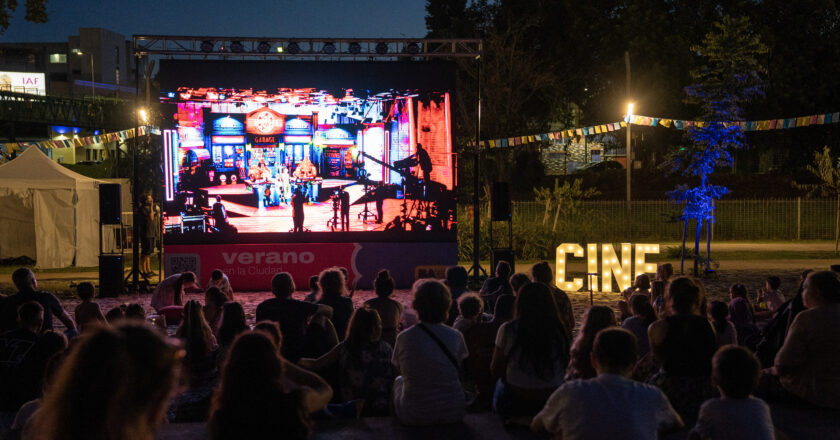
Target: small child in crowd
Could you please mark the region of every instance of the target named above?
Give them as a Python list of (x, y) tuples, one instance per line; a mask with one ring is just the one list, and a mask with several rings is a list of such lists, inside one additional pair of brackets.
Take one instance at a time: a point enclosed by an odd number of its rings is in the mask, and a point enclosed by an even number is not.
[(745, 348), (733, 345), (727, 345), (718, 350), (713, 359), (713, 380), (722, 397), (708, 400), (701, 406), (697, 422), (690, 435), (689, 439), (714, 439), (719, 440), (736, 439), (775, 440), (774, 430), (769, 407), (764, 401), (751, 395), (757, 384), (760, 372), (760, 366), (757, 358)]
[(726, 303), (719, 301), (712, 301), (707, 306), (707, 317), (711, 323), (716, 333), (716, 344), (717, 348), (732, 344), (737, 344), (737, 332), (733, 323), (728, 320), (729, 309)]
[(464, 333), (475, 325), (488, 320), (486, 314), (482, 313), (484, 306), (482, 298), (475, 294), (469, 293), (461, 296), (458, 301), (460, 314), (456, 319), (452, 327), (462, 333)]
[(96, 325), (106, 324), (106, 320), (100, 308), (99, 304), (92, 300), (95, 294), (95, 286), (89, 282), (83, 282), (77, 285), (77, 295), (82, 302), (75, 308), (74, 314), (76, 323), (81, 331), (89, 330)]

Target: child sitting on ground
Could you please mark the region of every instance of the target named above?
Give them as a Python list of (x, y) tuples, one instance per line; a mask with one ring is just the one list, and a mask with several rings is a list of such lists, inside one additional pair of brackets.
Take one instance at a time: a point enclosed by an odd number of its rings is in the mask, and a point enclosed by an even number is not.
[(711, 323), (716, 333), (716, 347), (719, 348), (726, 345), (737, 344), (737, 332), (734, 324), (727, 319), (729, 312), (727, 304), (721, 301), (712, 301), (707, 306), (707, 317)]
[(757, 440), (774, 439), (774, 430), (769, 407), (763, 400), (753, 397), (752, 393), (758, 382), (760, 366), (757, 358), (745, 348), (733, 345), (727, 345), (718, 350), (713, 359), (713, 381), (723, 397), (706, 400), (701, 407), (697, 422), (689, 437), (694, 440), (705, 439), (714, 439), (719, 440), (748, 438)]
[(781, 281), (777, 276), (770, 276), (765, 281), (765, 287), (757, 290), (755, 319), (760, 320), (770, 319), (785, 302), (785, 298), (780, 289)]
[(304, 302), (317, 303), (320, 290), (318, 283), (319, 278), (318, 275), (314, 275), (309, 278), (309, 285), (310, 291), (304, 298)]
[(463, 294), (459, 300), (459, 305), (460, 315), (454, 322), (452, 327), (462, 333), (464, 333), (475, 325), (490, 320), (489, 315), (483, 314), (484, 304), (482, 298), (475, 294)]
[(83, 282), (77, 285), (77, 296), (83, 301), (76, 307), (74, 312), (75, 320), (81, 332), (89, 330), (97, 325), (101, 325), (106, 323), (105, 318), (100, 308), (99, 304), (92, 300), (96, 291), (93, 283), (87, 282)]

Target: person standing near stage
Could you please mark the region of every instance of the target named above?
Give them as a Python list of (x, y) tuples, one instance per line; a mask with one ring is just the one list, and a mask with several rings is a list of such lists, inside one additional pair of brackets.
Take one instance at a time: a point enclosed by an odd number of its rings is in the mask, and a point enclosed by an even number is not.
[(341, 220), (341, 226), (343, 231), (349, 231), (350, 198), (349, 194), (344, 187), (341, 187), (339, 196), (340, 198)]
[(415, 156), (423, 173), (423, 180), (430, 181), (431, 179), (431, 174), (433, 167), (431, 159), (428, 153), (419, 142), (417, 145), (417, 150), (414, 156)]
[(139, 229), (139, 236), (141, 247), (140, 272), (146, 276), (156, 275), (151, 270), (150, 261), (157, 235), (157, 221), (158, 209), (154, 202), (151, 194), (148, 194), (139, 207), (138, 213)]
[(292, 198), (293, 214), (294, 227), (293, 232), (303, 232), (304, 230), (303, 226), (304, 220), (304, 206), (307, 200), (307, 198), (303, 193), (300, 188), (297, 188)]

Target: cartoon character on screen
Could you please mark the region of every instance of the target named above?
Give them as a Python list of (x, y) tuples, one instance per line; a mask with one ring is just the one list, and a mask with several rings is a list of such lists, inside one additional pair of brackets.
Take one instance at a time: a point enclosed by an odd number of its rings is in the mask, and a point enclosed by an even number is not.
[(291, 199), (291, 179), (288, 168), (285, 166), (281, 166), (277, 172), (276, 177), (276, 182), (281, 203), (289, 203)]
[(311, 179), (317, 177), (317, 170), (315, 166), (308, 157), (304, 157), (302, 161), (298, 163), (297, 167), (294, 173), (294, 177), (298, 179)]

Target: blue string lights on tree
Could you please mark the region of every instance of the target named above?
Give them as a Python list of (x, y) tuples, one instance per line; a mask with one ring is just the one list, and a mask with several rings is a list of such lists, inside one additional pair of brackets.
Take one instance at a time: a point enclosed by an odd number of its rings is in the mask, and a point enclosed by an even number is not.
[[(691, 73), (695, 83), (685, 88), (689, 102), (699, 104), (702, 109), (704, 123), (688, 127), (685, 133), (690, 143), (678, 160), (677, 167), (684, 176), (698, 178), (700, 183), (694, 186), (682, 185), (667, 194), (675, 203), (683, 205), (684, 236), (682, 249), (683, 261), (685, 256), (685, 238), (689, 220), (695, 220), (694, 274), (698, 275), (699, 263), (703, 260), (706, 271), (710, 271), (711, 226), (714, 221), (714, 202), (730, 191), (725, 187), (711, 184), (708, 179), (717, 167), (733, 166), (732, 150), (742, 148), (744, 144), (744, 136), (741, 126), (731, 121), (742, 120), (742, 105), (763, 94), (762, 75), (767, 71), (758, 59), (768, 50), (752, 31), (748, 17), (734, 18), (727, 15), (714, 24), (714, 29), (705, 36), (702, 46), (691, 47), (706, 63)], [(701, 232), (704, 223), (707, 227), (707, 256), (701, 259), (699, 251)]]

